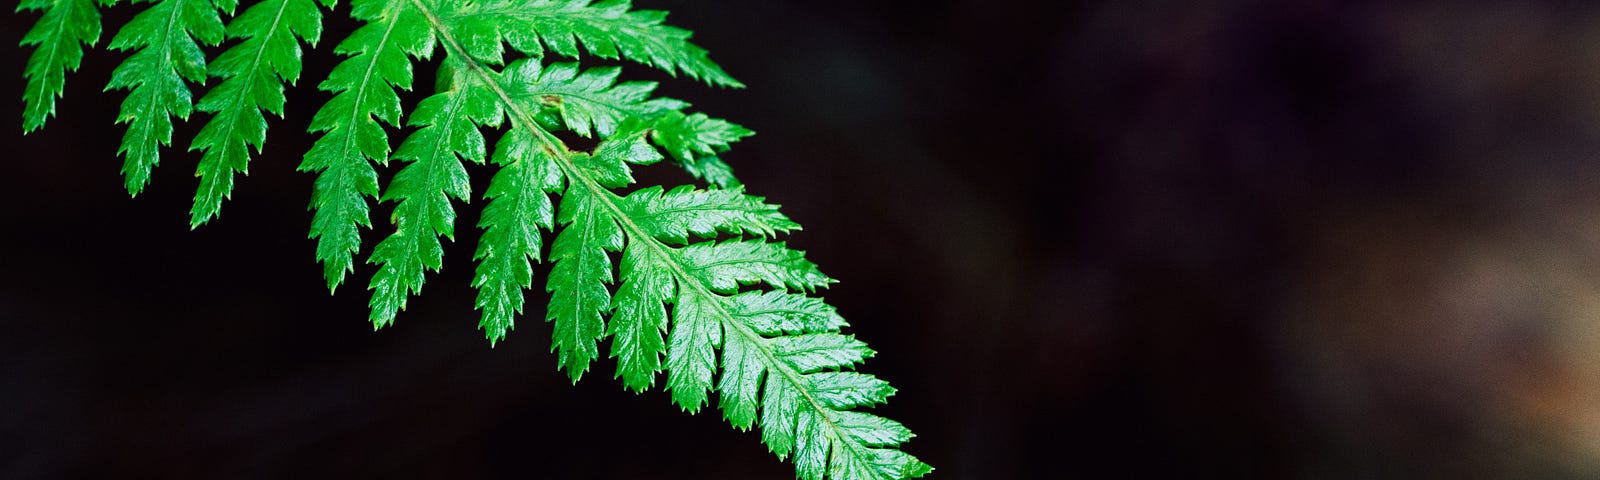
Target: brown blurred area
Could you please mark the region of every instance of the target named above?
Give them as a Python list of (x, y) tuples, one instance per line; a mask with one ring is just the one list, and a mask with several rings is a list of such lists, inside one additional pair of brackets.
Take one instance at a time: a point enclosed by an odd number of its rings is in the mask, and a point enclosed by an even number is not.
[[(825, 295), (880, 354), (864, 367), (901, 388), (882, 412), (919, 433), (907, 449), (938, 467), (933, 478), (1600, 479), (1600, 4), (1577, 1), (1465, 2), (1316, 1), (1104, 2), (767, 0), (638, 2), (666, 10), (749, 89), (715, 91), (625, 65), (625, 76), (666, 81), (663, 92), (760, 132), (726, 155), (752, 192), (766, 196), (807, 228), (789, 240), (842, 282)], [(299, 132), (319, 101), (330, 37), (290, 96), (302, 101), (280, 122), (218, 221), (191, 233), (185, 226), (195, 156), (169, 152), (149, 192), (128, 200), (117, 177), (115, 103), (97, 90), (121, 56), (93, 52), (46, 131), (22, 137), (17, 112), (3, 116), (7, 171), (0, 175), (0, 478), (542, 477), (567, 479), (792, 478), (750, 434), (733, 432), (714, 415), (679, 413), (662, 393), (624, 394), (609, 377), (609, 361), (573, 387), (556, 370), (536, 308), (493, 350), (474, 329), (470, 268), (477, 203), (463, 207), (457, 242), (447, 245), (446, 269), (393, 327), (371, 333), (359, 281), (328, 297), (304, 236), (311, 177), (292, 171), (311, 139)], [(5, 28), (16, 40), (33, 17), (14, 14)], [(641, 178), (680, 183), (684, 176), (655, 169)], [(2, 49), (6, 64), (22, 66), (22, 49)]]

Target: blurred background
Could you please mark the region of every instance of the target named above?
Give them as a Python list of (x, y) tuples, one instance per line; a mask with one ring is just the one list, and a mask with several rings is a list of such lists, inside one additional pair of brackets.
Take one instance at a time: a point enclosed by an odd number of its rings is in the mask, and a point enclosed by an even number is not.
[[(1597, 478), (1600, 463), (1600, 5), (1581, 1), (1461, 2), (1321, 1), (1089, 2), (763, 0), (755, 2), (637, 1), (638, 7), (665, 8), (748, 90), (712, 90), (687, 81), (668, 82), (661, 91), (760, 132), (725, 155), (753, 192), (766, 196), (807, 227), (789, 240), (842, 282), (825, 294), (881, 354), (864, 368), (898, 385), (900, 394), (876, 412), (904, 421), (920, 435), (906, 447), (948, 479), (1161, 478)], [(121, 187), (113, 121), (121, 94), (98, 92), (122, 54), (92, 51), (46, 130), (22, 137), (19, 104), (0, 117), (6, 173), (0, 175), (0, 478), (219, 478), (350, 477), (630, 479), (787, 479), (793, 467), (772, 459), (754, 433), (732, 431), (714, 413), (682, 414), (658, 390), (634, 396), (609, 379), (610, 361), (573, 387), (555, 368), (537, 291), (513, 335), (492, 350), (475, 327), (469, 267), (478, 205), (463, 206), (457, 242), (447, 245), (446, 268), (391, 328), (374, 333), (365, 321), (367, 265), (334, 297), (326, 293), (306, 235), (311, 176), (293, 171), (311, 139), (300, 132), (325, 94), (313, 89), (331, 67), (328, 48), (349, 25), (340, 7), (281, 121), (218, 220), (191, 233), (186, 224), (196, 154), (169, 150), (145, 195), (130, 200)], [(7, 47), (0, 52), (17, 83), (27, 50)], [(17, 41), (35, 16), (9, 15), (5, 37)], [(679, 183), (684, 176), (657, 167), (646, 178)], [(193, 121), (178, 127), (183, 146), (198, 127)], [(630, 78), (671, 80), (630, 66)]]

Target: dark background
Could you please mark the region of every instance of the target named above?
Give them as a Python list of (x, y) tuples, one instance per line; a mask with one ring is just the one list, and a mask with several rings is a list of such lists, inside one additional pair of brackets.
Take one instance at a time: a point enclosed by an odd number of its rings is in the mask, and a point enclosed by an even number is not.
[[(865, 367), (901, 389), (879, 413), (904, 421), (920, 435), (906, 449), (938, 467), (934, 478), (1592, 478), (1600, 473), (1600, 118), (1600, 9), (1589, 2), (1162, 2), (846, 1), (640, 2), (665, 9), (749, 89), (734, 92), (669, 81), (662, 92), (759, 131), (726, 156), (752, 191), (780, 204), (806, 228), (790, 240), (841, 282), (825, 294), (881, 354)], [(147, 192), (131, 200), (121, 188), (113, 118), (122, 94), (98, 91), (122, 54), (94, 50), (44, 132), (21, 136), (19, 103), (5, 118), (0, 197), (0, 478), (530, 477), (583, 479), (792, 478), (750, 432), (734, 432), (714, 413), (682, 414), (659, 391), (630, 395), (609, 378), (609, 360), (574, 387), (554, 367), (538, 291), (510, 339), (491, 349), (475, 326), (469, 265), (478, 205), (464, 206), (445, 269), (392, 327), (374, 333), (365, 321), (367, 265), (334, 296), (326, 294), (306, 236), (311, 176), (293, 171), (311, 139), (300, 132), (325, 94), (315, 91), (348, 20), (334, 20), (269, 141), (218, 220), (191, 233), (186, 224), (196, 155), (169, 149)], [(19, 39), (34, 15), (10, 15), (5, 38)], [(27, 50), (2, 50), (15, 83)], [(198, 123), (190, 120), (175, 135), (185, 147)], [(665, 79), (631, 66), (631, 78)]]

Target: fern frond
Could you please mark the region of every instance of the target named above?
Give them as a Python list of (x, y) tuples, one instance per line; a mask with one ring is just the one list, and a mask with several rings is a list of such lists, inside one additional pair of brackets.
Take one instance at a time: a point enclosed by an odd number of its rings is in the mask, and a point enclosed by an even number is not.
[[(578, 59), (580, 42), (592, 55), (607, 59), (623, 58), (660, 69), (674, 75), (681, 71), (692, 78), (714, 85), (742, 88), (743, 84), (734, 79), (708, 58), (705, 50), (689, 42), (691, 32), (662, 24), (667, 12), (631, 9), (630, 1), (615, 0), (596, 3), (591, 0), (484, 0), (476, 2), (452, 2), (440, 9), (440, 17), (462, 40), (467, 54), (490, 65), (500, 65), (502, 54), (500, 40), (533, 57), (543, 57), (546, 49), (564, 57)], [(494, 38), (493, 43), (474, 40)]]
[(122, 27), (110, 43), (112, 50), (137, 50), (114, 70), (106, 89), (130, 89), (121, 107), (117, 122), (129, 125), (117, 153), (124, 156), (123, 173), (127, 190), (136, 196), (148, 182), (152, 169), (159, 161), (159, 147), (171, 145), (173, 118), (187, 119), (193, 108), (191, 93), (185, 81), (203, 85), (206, 78), (206, 59), (200, 45), (215, 46), (223, 40), (224, 28), (218, 10), (231, 12), (235, 5), (235, 0), (143, 0), (156, 2)]
[[(895, 480), (923, 476), (932, 468), (899, 448), (914, 436), (900, 423), (861, 410), (884, 402), (896, 392), (887, 382), (855, 369), (876, 352), (843, 330), (846, 321), (815, 293), (835, 282), (778, 237), (801, 228), (761, 197), (747, 195), (718, 155), (752, 132), (730, 122), (687, 111), (685, 102), (655, 96), (652, 82), (618, 82), (619, 67), (584, 69), (543, 55), (577, 58), (582, 48), (598, 58), (625, 59), (718, 85), (741, 86), (689, 41), (689, 32), (662, 24), (665, 12), (633, 11), (626, 0), (353, 0), (351, 15), (364, 23), (335, 47), (344, 58), (318, 87), (332, 94), (308, 126), (318, 137), (299, 168), (316, 174), (311, 233), (330, 290), (342, 283), (361, 248), (361, 229), (371, 227), (369, 199), (381, 196), (375, 165), (399, 158), (402, 167), (381, 191), (394, 229), (375, 246), (367, 261), (378, 266), (368, 286), (373, 328), (388, 326), (443, 262), (443, 238), (454, 240), (455, 202), (467, 202), (472, 194), (465, 163), (491, 163), (498, 169), (486, 192), (474, 277), (481, 327), (492, 344), (505, 336), (524, 307), (546, 232), (551, 232), (548, 319), (559, 367), (575, 382), (592, 366), (606, 339), (622, 386), (637, 393), (653, 387), (661, 373), (673, 404), (694, 413), (714, 401), (728, 422), (742, 431), (757, 427), (770, 452), (792, 461), (803, 480)], [(232, 13), (235, 0), (145, 0), (155, 2), (121, 29), (110, 45), (135, 52), (116, 70), (108, 88), (130, 89), (117, 122), (129, 125), (121, 147), (128, 190), (135, 194), (147, 183), (161, 146), (171, 144), (172, 118), (186, 118), (194, 108), (188, 83), (204, 84), (208, 71), (200, 46), (239, 39), (209, 66), (220, 80), (197, 105), (212, 115), (190, 146), (203, 152), (191, 225), (214, 218), (252, 154), (265, 146), (266, 114), (284, 115), (284, 84), (299, 79), (301, 40), (314, 45), (321, 33), (319, 2), (331, 9), (333, 0), (259, 0), (224, 28), (219, 13)], [(99, 33), (93, 0), (27, 0), (21, 8), (46, 12), (22, 43), (39, 46), (29, 61), (24, 130), (36, 128), (50, 116), (65, 77)], [(428, 58), (438, 45), (446, 52), (434, 92), (419, 103), (405, 122), (412, 129), (391, 153), (388, 130), (406, 117), (397, 90), (412, 88), (414, 58)], [(634, 187), (633, 167), (669, 160), (718, 189)], [(556, 132), (600, 139), (592, 152), (572, 150)], [(481, 130), (510, 124), (490, 153)], [(505, 63), (505, 44), (530, 57)]]
[(95, 45), (101, 33), (100, 18), (95, 0), (22, 0), (16, 11), (43, 11), (42, 15), (20, 41), (20, 46), (32, 45), (36, 47), (27, 62), (23, 72), (26, 82), (24, 93), (23, 130), (25, 134), (42, 127), (55, 112), (55, 102), (63, 93), (67, 72), (78, 70), (83, 54), (83, 47)]
[[(535, 141), (526, 130), (514, 127), (497, 147), (496, 163), (504, 166), (491, 183), (490, 202), (479, 224), (485, 232), (478, 251), (479, 268), (473, 284), (480, 290), (477, 305), (482, 312), (479, 324), (492, 344), (503, 338), (523, 304), (522, 290), (531, 284), (530, 259), (537, 260), (540, 244), (539, 228), (550, 230), (550, 203), (545, 193), (558, 191), (563, 183), (544, 149), (530, 147)], [(513, 101), (542, 106), (540, 114), (553, 116), (548, 123), (585, 136), (614, 134), (625, 123), (686, 107), (685, 102), (648, 96), (656, 85), (648, 82), (616, 83), (617, 69), (592, 69), (580, 72), (576, 64), (562, 63), (544, 66), (535, 60), (518, 60), (505, 68), (503, 85), (515, 89), (506, 91)], [(599, 277), (613, 277), (603, 250), (620, 250), (620, 239), (612, 243), (609, 236), (600, 236), (592, 215), (582, 214), (563, 218), (562, 224), (577, 224), (557, 239), (551, 258), (556, 261), (550, 285), (570, 285), (554, 293), (560, 300), (546, 314), (555, 327), (552, 349), (558, 353), (559, 364), (575, 382), (598, 354), (596, 343), (605, 332), (600, 312), (609, 308), (609, 295)], [(581, 210), (582, 192), (564, 197), (575, 205), (563, 211)]]
[(391, 323), (399, 310), (403, 309), (410, 294), (420, 293), (426, 270), (438, 271), (442, 266), (442, 247), (439, 236), (453, 238), (455, 214), (451, 199), (466, 201), (470, 195), (470, 182), (462, 159), (483, 164), (485, 157), (485, 142), (478, 126), (499, 126), (503, 113), (491, 90), (475, 85), (480, 81), (458, 68), (452, 88), (423, 100), (412, 114), (409, 124), (421, 128), (412, 133), (396, 151), (394, 158), (410, 162), (393, 179), (383, 197), (384, 201), (398, 202), (392, 217), (396, 230), (375, 247), (369, 262), (380, 265), (369, 286), (373, 291), (371, 320), (376, 328)]
[[(793, 456), (800, 479), (896, 479), (919, 477), (932, 469), (896, 447), (910, 435), (899, 423), (853, 410), (884, 402), (895, 390), (885, 382), (866, 374), (846, 371), (872, 354), (865, 344), (837, 332), (843, 323), (829, 306), (799, 294), (831, 284), (800, 252), (766, 239), (708, 240), (672, 248), (682, 231), (719, 232), (761, 230), (765, 226), (742, 216), (693, 218), (705, 222), (694, 228), (687, 217), (635, 215), (628, 200), (607, 192), (603, 195), (613, 206), (606, 209), (623, 228), (627, 243), (613, 324), (613, 349), (624, 384), (635, 389), (650, 385), (652, 362), (664, 349), (667, 387), (678, 406), (693, 412), (706, 402), (717, 368), (717, 349), (722, 350), (720, 393), (725, 416), (736, 426), (746, 429), (755, 422), (758, 401), (764, 442), (780, 457)], [(624, 308), (629, 282), (641, 282), (645, 293), (632, 300), (639, 308)], [(583, 177), (584, 171), (568, 167), (569, 182), (601, 186)], [(657, 315), (657, 305), (672, 305), (670, 327)], [(720, 207), (733, 212), (748, 209), (748, 202), (728, 202)], [(669, 331), (666, 348), (658, 347), (654, 331)], [(737, 291), (755, 284), (774, 289), (763, 293)], [(643, 189), (634, 203), (644, 202), (656, 193)]]
[[(321, 31), (321, 11), (313, 0), (264, 0), (249, 7), (229, 21), (226, 37), (243, 40), (225, 51), (210, 64), (210, 75), (224, 79), (198, 101), (197, 109), (213, 115), (192, 140), (190, 150), (204, 151), (195, 175), (200, 179), (191, 211), (191, 227), (197, 227), (218, 215), (224, 199), (231, 195), (234, 172), (246, 173), (252, 146), (259, 154), (265, 143), (267, 127), (264, 111), (282, 118), (285, 104), (284, 83), (295, 84), (301, 72), (301, 49), (296, 37), (313, 46), (318, 42)], [(332, 8), (335, 0), (322, 0), (325, 7)]]
[(368, 198), (379, 195), (378, 179), (372, 163), (387, 163), (390, 150), (388, 136), (382, 124), (397, 125), (403, 113), (395, 88), (410, 89), (413, 79), (411, 57), (427, 57), (433, 49), (435, 33), (410, 0), (357, 0), (352, 2), (352, 16), (365, 22), (336, 47), (335, 52), (351, 56), (336, 66), (319, 88), (336, 94), (313, 117), (308, 131), (322, 133), (305, 157), (299, 170), (319, 173), (313, 189), (311, 208), (315, 210), (310, 236), (318, 241), (316, 259), (324, 265), (324, 276), (330, 290), (336, 288), (353, 268), (354, 255), (360, 251), (360, 228), (370, 226)]
[[(576, 379), (592, 357), (596, 329), (611, 312), (604, 334), (612, 339), (611, 356), (617, 358), (617, 376), (630, 391), (647, 389), (663, 369), (674, 402), (686, 410), (696, 411), (718, 390), (725, 417), (738, 428), (750, 428), (759, 418), (765, 443), (782, 458), (794, 457), (798, 477), (809, 480), (899, 479), (921, 477), (932, 468), (897, 448), (912, 435), (897, 422), (855, 410), (884, 402), (895, 389), (871, 375), (847, 371), (873, 354), (864, 343), (837, 332), (845, 324), (829, 306), (803, 294), (831, 283), (799, 252), (763, 238), (793, 225), (770, 207), (732, 191), (702, 192), (679, 188), (666, 195), (650, 187), (623, 198), (611, 191), (633, 182), (627, 165), (658, 162), (661, 155), (644, 144), (637, 121), (601, 143), (593, 156), (569, 151), (552, 135), (540, 129), (532, 113), (539, 105), (510, 100), (512, 76), (502, 76), (483, 85), (495, 88), (516, 129), (525, 129), (563, 173), (567, 187), (558, 212), (563, 226), (551, 251), (557, 265), (550, 278), (558, 349), (565, 333), (579, 332), (575, 348), (562, 349), (561, 365)], [(690, 236), (709, 238), (720, 232), (757, 233), (758, 239), (704, 240), (674, 248)], [(621, 251), (619, 289), (609, 298), (604, 286), (614, 280), (607, 252)], [(701, 215), (673, 210), (675, 205), (691, 205), (716, 214)], [(764, 285), (772, 290), (739, 292), (751, 285)], [(579, 303), (590, 307), (576, 315), (572, 306)], [(571, 268), (584, 258), (588, 268)]]

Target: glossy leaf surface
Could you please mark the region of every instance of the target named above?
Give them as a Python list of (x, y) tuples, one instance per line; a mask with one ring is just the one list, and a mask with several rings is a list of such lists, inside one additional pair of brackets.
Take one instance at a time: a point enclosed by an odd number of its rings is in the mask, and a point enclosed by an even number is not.
[(24, 0), (18, 5), (17, 11), (39, 11), (43, 14), (23, 37), (20, 44), (35, 47), (22, 71), (27, 83), (24, 90), (23, 131), (27, 133), (41, 128), (55, 112), (55, 101), (63, 94), (67, 73), (75, 70), (80, 66), (85, 46), (92, 46), (98, 41), (101, 31), (100, 15), (95, 0)]
[[(748, 194), (720, 157), (752, 131), (694, 111), (683, 101), (654, 96), (656, 83), (624, 81), (622, 66), (584, 68), (572, 60), (622, 59), (721, 86), (742, 86), (689, 41), (690, 33), (664, 24), (665, 12), (633, 10), (627, 1), (551, 0), (354, 0), (349, 11), (360, 24), (332, 49), (343, 58), (318, 86), (325, 94), (308, 128), (317, 136), (299, 168), (314, 175), (311, 234), (328, 288), (336, 288), (354, 271), (375, 203), (385, 220), (369, 256), (370, 323), (377, 329), (390, 325), (445, 263), (446, 242), (455, 241), (461, 208), (474, 200), (472, 175), (482, 175), (473, 276), (479, 327), (492, 345), (505, 340), (529, 308), (524, 294), (537, 280), (536, 262), (548, 264), (546, 311), (556, 366), (575, 383), (599, 361), (614, 361), (613, 376), (629, 391), (644, 392), (661, 384), (673, 404), (690, 413), (713, 407), (737, 430), (757, 429), (770, 452), (793, 462), (798, 479), (885, 480), (921, 477), (932, 468), (899, 448), (914, 436), (903, 424), (865, 411), (897, 393), (890, 383), (857, 369), (877, 352), (848, 332), (845, 320), (817, 294), (835, 282), (781, 237), (801, 228), (765, 198)], [(199, 156), (192, 227), (214, 219), (251, 159), (267, 146), (267, 114), (282, 117), (289, 108), (284, 88), (300, 79), (303, 45), (316, 45), (330, 0), (259, 0), (222, 25), (236, 7), (231, 0), (156, 0), (120, 30), (110, 47), (131, 52), (109, 84), (129, 91), (118, 121), (129, 125), (121, 150), (129, 192), (144, 188), (161, 146), (170, 145), (174, 118), (185, 119), (196, 108), (210, 115), (190, 143)], [(20, 8), (44, 13), (22, 43), (36, 47), (26, 70), (24, 130), (37, 129), (51, 114), (67, 73), (98, 36), (98, 12), (92, 0), (29, 0)], [(639, 185), (633, 170), (665, 162), (682, 168), (707, 186)], [(432, 90), (406, 95), (416, 84), (416, 60), (442, 53)], [(209, 58), (203, 48), (226, 40), (235, 42)], [(204, 93), (197, 104), (191, 101), (191, 87)]]
[(189, 83), (203, 84), (207, 76), (207, 60), (200, 45), (216, 45), (222, 41), (225, 32), (218, 10), (231, 11), (234, 5), (231, 0), (159, 0), (122, 26), (110, 43), (112, 50), (133, 51), (113, 72), (106, 89), (124, 89), (129, 91), (120, 108), (116, 123), (128, 125), (118, 152), (124, 159), (122, 172), (126, 189), (133, 195), (141, 192), (150, 179), (151, 171), (159, 162), (160, 148), (172, 144), (173, 118), (187, 119), (194, 107)]
[(196, 108), (212, 115), (194, 138), (190, 149), (203, 151), (196, 173), (199, 183), (191, 212), (191, 227), (198, 226), (219, 215), (222, 202), (232, 193), (235, 173), (246, 173), (251, 149), (259, 153), (265, 146), (267, 127), (264, 112), (283, 117), (286, 101), (283, 84), (294, 84), (300, 76), (302, 51), (298, 39), (314, 45), (321, 34), (321, 12), (313, 0), (265, 0), (247, 8), (228, 23), (227, 36), (241, 41), (226, 50), (209, 65), (209, 75), (223, 79), (201, 98)]

